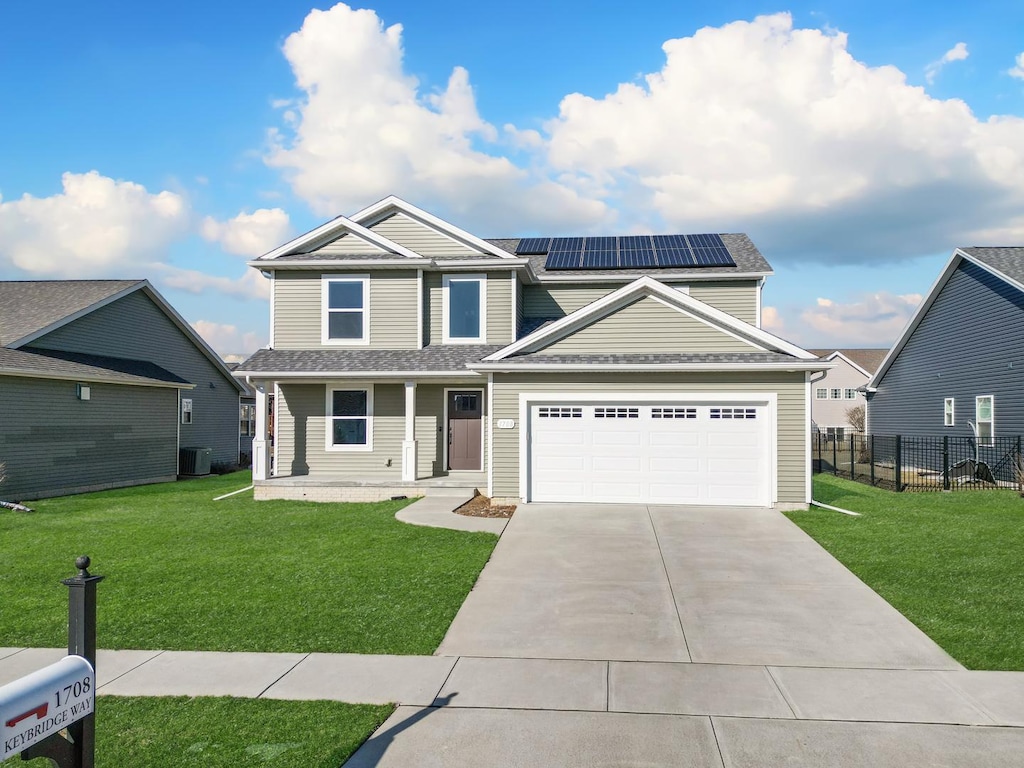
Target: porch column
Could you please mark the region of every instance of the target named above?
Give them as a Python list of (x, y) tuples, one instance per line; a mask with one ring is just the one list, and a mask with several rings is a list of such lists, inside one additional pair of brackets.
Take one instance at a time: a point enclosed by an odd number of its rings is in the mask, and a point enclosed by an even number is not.
[(252, 444), (252, 476), (254, 481), (265, 480), (269, 477), (268, 422), (268, 403), (267, 384), (254, 384), (255, 394), (255, 428), (256, 432)]
[(417, 443), (415, 437), (416, 391), (416, 383), (412, 381), (405, 381), (405, 434), (402, 446), (402, 481), (415, 481), (417, 472)]

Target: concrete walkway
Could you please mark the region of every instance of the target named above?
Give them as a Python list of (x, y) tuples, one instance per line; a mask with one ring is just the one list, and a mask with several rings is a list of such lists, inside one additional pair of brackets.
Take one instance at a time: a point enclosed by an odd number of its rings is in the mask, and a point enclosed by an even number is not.
[(397, 512), (395, 516), (400, 521), (415, 525), (445, 528), (456, 530), (476, 532), (488, 532), (500, 535), (508, 523), (508, 519), (476, 517), (456, 514), (452, 511), (470, 500), (473, 496), (468, 494), (450, 495), (438, 492), (441, 489), (434, 489), (435, 493), (425, 496)]

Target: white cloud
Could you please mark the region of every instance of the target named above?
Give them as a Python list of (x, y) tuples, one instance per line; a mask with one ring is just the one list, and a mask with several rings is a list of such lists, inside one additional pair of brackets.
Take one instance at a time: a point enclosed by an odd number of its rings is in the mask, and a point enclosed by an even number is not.
[(261, 208), (250, 214), (243, 212), (231, 219), (222, 222), (208, 216), (202, 222), (200, 232), (207, 241), (219, 243), (225, 251), (232, 254), (250, 257), (260, 256), (287, 241), (291, 230), (288, 214), (282, 208)]
[(898, 295), (883, 291), (859, 296), (848, 302), (839, 302), (826, 298), (818, 298), (814, 307), (806, 309), (800, 313), (801, 336), (806, 346), (821, 347), (833, 346), (842, 347), (877, 346), (881, 344), (891, 344), (904, 328), (923, 297), (919, 294)]
[(1024, 52), (1020, 52), (1015, 59), (1015, 66), (1008, 70), (1008, 74), (1012, 77), (1024, 80)]
[(170, 244), (188, 234), (190, 219), (187, 202), (181, 195), (168, 191), (153, 194), (140, 184), (112, 179), (94, 170), (84, 174), (64, 173), (62, 177), (63, 192), (39, 199), (27, 194), (19, 199), (0, 203), (0, 268), (10, 266), (34, 276), (53, 277), (137, 276), (149, 262), (162, 258)]
[(246, 358), (266, 344), (266, 338), (254, 332), (243, 332), (235, 325), (218, 323), (204, 320), (198, 320), (191, 325), (201, 337), (224, 359), (230, 361), (239, 361)]
[(927, 83), (933, 83), (936, 77), (946, 64), (967, 59), (969, 55), (966, 43), (962, 42), (958, 42), (954, 47), (945, 52), (940, 59), (927, 65), (925, 69), (925, 75)]
[(244, 299), (269, 299), (269, 281), (254, 269), (248, 269), (237, 279), (220, 276), (164, 264), (152, 265), (158, 275), (157, 281), (160, 285), (196, 294), (213, 292)]
[(266, 159), (270, 166), (282, 169), (296, 193), (322, 215), (349, 213), (392, 192), (465, 223), (468, 218), (477, 231), (508, 227), (508, 222), (563, 231), (587, 227), (610, 217), (607, 206), (553, 180), (516, 166), (499, 152), (489, 153), (483, 148), (495, 149), (500, 133), (479, 115), (467, 70), (455, 66), (444, 89), (426, 93), (417, 79), (404, 70), (401, 24), (386, 27), (373, 10), (354, 10), (341, 2), (328, 11), (310, 11), (300, 30), (287, 37), (283, 49), (303, 96), (283, 109), (283, 126), (270, 132), (271, 146)]
[(761, 328), (774, 334), (781, 334), (785, 329), (785, 323), (778, 309), (772, 306), (763, 306), (761, 312)]

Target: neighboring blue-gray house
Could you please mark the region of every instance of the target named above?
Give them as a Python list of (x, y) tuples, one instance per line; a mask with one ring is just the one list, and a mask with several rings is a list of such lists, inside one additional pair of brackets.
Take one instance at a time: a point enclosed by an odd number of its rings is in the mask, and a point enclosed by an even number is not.
[(867, 431), (879, 435), (972, 437), (972, 423), (977, 428), (982, 448), (1000, 438), (1024, 435), (1024, 247), (971, 247), (957, 249), (907, 326), (867, 385)]
[(211, 463), (235, 464), (239, 454), (239, 397), (243, 389), (216, 354), (146, 280), (0, 281), (0, 460), (5, 466), (6, 480), (0, 488), (0, 499), (29, 499), (175, 479), (188, 470), (179, 466), (179, 447), (211, 448)]

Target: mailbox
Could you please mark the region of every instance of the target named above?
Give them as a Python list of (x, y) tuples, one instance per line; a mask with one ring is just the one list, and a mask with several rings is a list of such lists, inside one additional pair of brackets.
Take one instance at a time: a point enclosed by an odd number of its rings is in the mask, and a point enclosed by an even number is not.
[(0, 688), (0, 763), (20, 753), (30, 746), (58, 732), (94, 712), (96, 683), (94, 668), (84, 657), (70, 654), (56, 663), (32, 673)]

